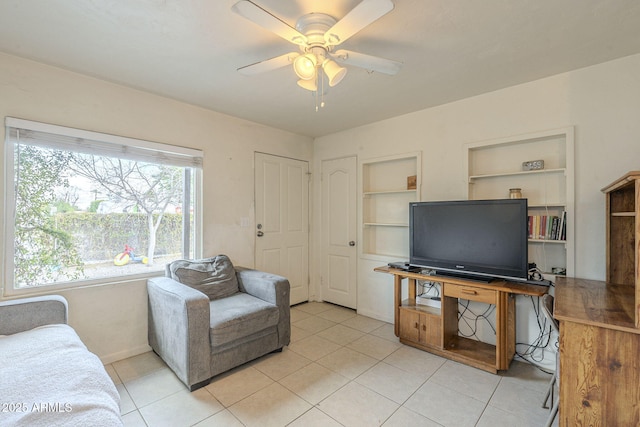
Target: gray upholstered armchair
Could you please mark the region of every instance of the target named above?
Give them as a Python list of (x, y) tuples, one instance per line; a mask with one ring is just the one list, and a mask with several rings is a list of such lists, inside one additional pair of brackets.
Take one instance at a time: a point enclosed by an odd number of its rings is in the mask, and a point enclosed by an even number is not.
[(179, 260), (167, 265), (166, 276), (149, 279), (147, 283), (149, 302), (149, 344), (191, 391), (208, 384), (211, 377), (271, 352), (280, 350), (290, 342), (290, 313), (289, 300), (290, 284), (286, 278), (254, 270), (233, 267), (225, 255), (201, 260)]

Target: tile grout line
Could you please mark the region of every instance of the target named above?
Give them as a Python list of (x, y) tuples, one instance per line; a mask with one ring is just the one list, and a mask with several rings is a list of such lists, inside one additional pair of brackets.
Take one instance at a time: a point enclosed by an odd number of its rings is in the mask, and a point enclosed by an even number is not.
[[(270, 371), (266, 366), (264, 371), (258, 367), (259, 361), (267, 355), (264, 356), (237, 368), (246, 369), (247, 366), (254, 368), (271, 381), (269, 384), (257, 390), (228, 406), (224, 405), (213, 393), (212, 391), (204, 387), (209, 395), (217, 402), (219, 403), (222, 409), (196, 422), (195, 424), (201, 423), (209, 418), (226, 411), (236, 420), (243, 425), (245, 424), (229, 409), (233, 406), (245, 400), (250, 398), (267, 387), (277, 384), (310, 406), (310, 407), (301, 414), (297, 415), (293, 420), (286, 422), (289, 424), (293, 423), (314, 409), (316, 409), (324, 415), (337, 423), (342, 425), (340, 421), (321, 409), (320, 405), (342, 390), (350, 385), (354, 385), (364, 387), (371, 392), (393, 403), (397, 407), (381, 422), (380, 426), (387, 422), (397, 414), (401, 408), (414, 414), (437, 424), (436, 421), (421, 413), (416, 412), (405, 406), (448, 362), (446, 359), (434, 370), (400, 403), (371, 388), (364, 384), (359, 383), (357, 380), (383, 363), (404, 372), (410, 372), (386, 361), (393, 355), (404, 348), (411, 348), (404, 345), (395, 348), (388, 354), (381, 358), (371, 356), (363, 351), (364, 347), (358, 348), (354, 348), (348, 347), (359, 340), (366, 339), (383, 340), (390, 343), (398, 343), (389, 334), (389, 329), (385, 332), (383, 328), (389, 328), (389, 323), (359, 315), (354, 311), (352, 316), (345, 318), (346, 314), (338, 313), (335, 314), (341, 318), (340, 322), (332, 320), (330, 316), (322, 317), (321, 314), (327, 314), (330, 310), (334, 310), (338, 306), (319, 307), (315, 305), (312, 309), (313, 313), (291, 307), (308, 316), (292, 323), (292, 326), (307, 319), (314, 319), (334, 323), (331, 326), (312, 332), (299, 327), (299, 329), (310, 334), (295, 341), (297, 342), (314, 337), (329, 341), (338, 348), (315, 360), (310, 359), (302, 354), (292, 349), (288, 348), (285, 350), (291, 352), (295, 355), (310, 361), (292, 372), (287, 373), (283, 375), (276, 375), (273, 370)], [(322, 398), (315, 404), (305, 398), (280, 382), (286, 378), (308, 368), (311, 364), (315, 364), (329, 371), (346, 379), (345, 383)], [(346, 349), (374, 359), (374, 363), (363, 371), (358, 373), (353, 378), (347, 377), (329, 367), (323, 365), (318, 363), (319, 360), (342, 349)], [(342, 326), (362, 334), (362, 335), (354, 339), (349, 339), (343, 344), (334, 341), (319, 335), (336, 326)], [(479, 401), (477, 398), (473, 397), (442, 384), (435, 382), (440, 386), (444, 387), (456, 393), (460, 393), (485, 405), (473, 425), (480, 423), (487, 410), (491, 406), (491, 401), (504, 381), (503, 380), (511, 377), (499, 376), (499, 379), (486, 402)], [(122, 381), (120, 374), (113, 364), (110, 364), (112, 370), (120, 381), (131, 400), (135, 409), (128, 413), (122, 415), (127, 415), (137, 412), (141, 420), (148, 426), (147, 420), (142, 416), (141, 409), (168, 397), (179, 393), (179, 391), (170, 394), (139, 408), (131, 396), (126, 383)], [(358, 317), (359, 316), (381, 323), (372, 329), (365, 327), (367, 331), (343, 324)], [(533, 391), (537, 391), (530, 382), (526, 381), (518, 385), (527, 388)], [(140, 377), (129, 380), (129, 382), (151, 375), (159, 370), (155, 370), (147, 373)], [(283, 353), (278, 353), (272, 357), (277, 357)], [(507, 411), (514, 415), (519, 415), (514, 412)], [(316, 309), (325, 307), (325, 309), (319, 310)], [(327, 304), (325, 303), (312, 303), (315, 304)], [(518, 372), (513, 378), (517, 378)], [(499, 410), (504, 410), (497, 407), (495, 408)], [(376, 336), (375, 332), (379, 332)]]

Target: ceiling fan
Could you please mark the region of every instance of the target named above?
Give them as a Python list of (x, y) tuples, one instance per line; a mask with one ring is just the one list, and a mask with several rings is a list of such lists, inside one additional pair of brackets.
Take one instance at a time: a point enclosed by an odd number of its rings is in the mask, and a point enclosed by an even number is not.
[(388, 13), (395, 7), (391, 0), (363, 0), (339, 21), (331, 16), (321, 13), (312, 13), (301, 16), (297, 21), (294, 28), (250, 0), (240, 0), (232, 6), (232, 11), (298, 46), (299, 50), (239, 68), (239, 72), (245, 75), (252, 75), (277, 69), (292, 64), (295, 72), (299, 79), (298, 84), (305, 89), (317, 92), (319, 83), (323, 81), (322, 74), (326, 75), (329, 85), (334, 86), (340, 82), (348, 70), (337, 63), (351, 65), (394, 76), (400, 69), (403, 63), (343, 49), (334, 50), (340, 45), (362, 29)]

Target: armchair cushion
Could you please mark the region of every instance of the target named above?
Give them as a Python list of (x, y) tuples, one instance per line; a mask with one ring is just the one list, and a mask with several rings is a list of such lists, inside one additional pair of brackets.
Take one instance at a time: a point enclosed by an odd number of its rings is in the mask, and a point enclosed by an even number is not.
[(239, 288), (235, 270), (229, 258), (225, 255), (220, 255), (210, 258), (195, 260), (177, 260), (171, 263), (167, 267), (168, 276), (177, 281), (193, 288), (203, 293), (208, 296), (210, 300), (215, 300), (227, 297), (239, 292)]
[(241, 339), (278, 324), (279, 318), (279, 310), (277, 306), (245, 293), (238, 293), (230, 297), (213, 301), (210, 304), (211, 322), (210, 333), (212, 352), (214, 353), (222, 350), (224, 345), (236, 340)]

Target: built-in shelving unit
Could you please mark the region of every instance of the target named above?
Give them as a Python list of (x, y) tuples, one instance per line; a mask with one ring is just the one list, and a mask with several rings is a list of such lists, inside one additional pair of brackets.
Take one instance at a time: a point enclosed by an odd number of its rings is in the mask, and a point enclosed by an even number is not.
[[(529, 261), (536, 263), (539, 269), (550, 274), (554, 271), (563, 270), (571, 277), (574, 273), (574, 131), (571, 127), (467, 144), (466, 149), (466, 169), (468, 173), (468, 199), (490, 199), (509, 198), (511, 188), (520, 188), (523, 196), (528, 199), (529, 215), (549, 218), (565, 216), (566, 226), (566, 238), (549, 238), (549, 233), (545, 233), (544, 238), (533, 237), (529, 239)], [(531, 160), (544, 160), (544, 169), (524, 171), (521, 163)]]
[[(383, 260), (396, 259), (408, 259), (409, 238), (408, 221), (409, 203), (420, 200), (421, 170), (421, 152), (410, 153), (365, 160), (361, 161), (360, 166), (361, 197), (360, 212), (362, 213), (360, 247), (362, 256), (367, 258)], [(415, 176), (416, 188), (408, 188), (408, 180), (409, 176)]]

